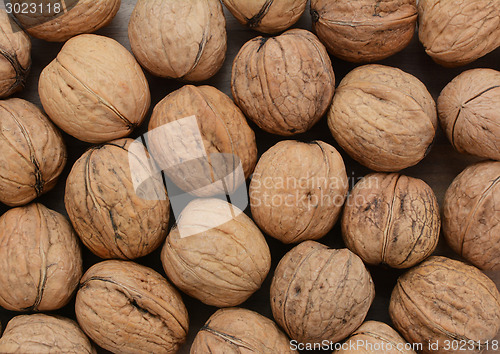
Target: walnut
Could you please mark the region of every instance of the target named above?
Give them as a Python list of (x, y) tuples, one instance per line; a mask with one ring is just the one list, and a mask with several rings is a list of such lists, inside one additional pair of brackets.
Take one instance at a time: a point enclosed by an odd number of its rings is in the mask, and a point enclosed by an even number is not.
[(396, 268), (409, 268), (420, 262), (432, 254), (438, 244), (440, 229), (440, 212), (436, 198), (431, 188), (422, 180), (395, 173), (388, 174), (380, 173), (375, 173), (367, 176), (355, 185), (347, 201), (342, 218), (342, 234), (347, 247), (362, 258), (366, 263), (374, 265), (383, 264)]
[(445, 195), (443, 211), (443, 233), (448, 243), (453, 250), (478, 267), (484, 270), (500, 270), (500, 162), (494, 161), (486, 161), (467, 167), (462, 173), (457, 176), (448, 189)]
[(270, 133), (288, 136), (307, 131), (323, 116), (330, 104), (335, 90), (335, 78), (330, 59), (326, 50), (316, 36), (306, 30), (298, 29), (292, 29), (279, 36), (270, 38), (258, 37), (251, 40), (242, 47), (233, 63), (231, 84), (233, 96), (236, 102), (247, 116), (251, 119), (262, 129)]
[(344, 163), (342, 158), (335, 148), (321, 141), (306, 143), (290, 140), (280, 142), (263, 154), (258, 163), (250, 185), (249, 191), (252, 215), (259, 227), (267, 234), (285, 243), (295, 243), (310, 239), (318, 239), (324, 236), (336, 223), (347, 194), (348, 184)]
[(142, 122), (150, 106), (150, 94), (148, 84), (142, 70), (131, 54), (120, 44), (111, 38), (89, 34), (83, 34), (68, 40), (55, 59), (42, 71), (39, 81), (39, 95), (44, 108), (48, 115), (61, 129), (80, 140), (92, 143), (99, 143), (126, 136)]
[(375, 289), (370, 275), (360, 258), (347, 249), (331, 249), (315, 241), (305, 241), (292, 249), (280, 261), (275, 271), (271, 286), (271, 306), (274, 317), (280, 326), (284, 328), (290, 337), (302, 343), (318, 343), (324, 340), (336, 342), (345, 338), (361, 325), (375, 296)]
[(64, 142), (60, 133), (39, 108), (27, 101), (15, 98), (0, 101), (0, 201), (10, 206), (17, 206), (26, 204), (54, 187), (66, 163), (67, 156)]
[(192, 81), (203, 81), (215, 75), (223, 65), (225, 58), (227, 46), (226, 23), (221, 4), (218, 0), (173, 0), (138, 0), (130, 20), (128, 32), (132, 50), (138, 60), (148, 71), (157, 76)]
[[(392, 321), (401, 334), (410, 342), (423, 344), (423, 352), (456, 353), (451, 346), (446, 350), (446, 344), (455, 341), (462, 343), (467, 343), (467, 353), (478, 353), (484, 349), (485, 342), (492, 340), (500, 329), (500, 295), (495, 284), (489, 278), (476, 268), (465, 264), (461, 262), (443, 257), (432, 257), (413, 268), (399, 278), (391, 296), (389, 310)], [(431, 348), (428, 343), (438, 343), (437, 348)]]
[(80, 246), (68, 220), (60, 214), (40, 204), (35, 203), (27, 206), (11, 209), (0, 217), (0, 306), (13, 311), (48, 311), (61, 308), (69, 302), (75, 290), (82, 275), (82, 259)]
[(404, 49), (410, 42), (414, 34), (418, 17), (417, 13), (416, 0), (369, 0), (345, 1), (311, 0), (311, 11), (313, 23), (313, 28), (322, 42), (326, 45), (331, 54), (344, 60), (355, 62), (371, 62), (384, 59)]
[(110, 260), (99, 263), (93, 266), (86, 272), (81, 281), (80, 288), (77, 294), (75, 308), (77, 320), (85, 333), (101, 347), (114, 353), (175, 353), (181, 344), (185, 341), (188, 329), (188, 313), (178, 292), (159, 274), (150, 268), (127, 261)]
[(500, 72), (492, 69), (474, 69), (462, 73), (450, 82), (443, 90), (438, 100), (438, 109), (441, 126), (455, 149), (462, 153), (467, 153), (486, 158), (500, 160)]
[(168, 236), (161, 255), (164, 270), (170, 280), (184, 292), (208, 305), (221, 307), (236, 306), (248, 299), (254, 292), (258, 290), (269, 272), (271, 258), (269, 248), (264, 237), (252, 220), (236, 207), (222, 200), (221, 199), (196, 199), (190, 202), (177, 219), (177, 225), (173, 228)]
[(372, 64), (359, 67), (347, 74), (338, 87), (333, 103), (328, 115), (328, 124), (334, 137), (341, 147), (354, 159), (360, 163), (376, 171), (393, 172), (415, 165), (424, 158), (430, 149), (435, 136), (438, 123), (435, 102), (423, 83), (413, 76), (398, 69), (386, 66)]

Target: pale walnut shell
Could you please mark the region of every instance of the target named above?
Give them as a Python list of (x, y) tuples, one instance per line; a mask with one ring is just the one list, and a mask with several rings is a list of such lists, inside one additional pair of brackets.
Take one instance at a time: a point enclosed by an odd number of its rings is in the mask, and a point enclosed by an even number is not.
[(287, 136), (293, 135), (307, 131), (323, 116), (330, 104), (335, 90), (335, 78), (330, 59), (325, 48), (314, 34), (302, 29), (292, 29), (279, 36), (270, 38), (258, 37), (251, 40), (242, 47), (234, 61), (232, 71), (231, 86), (234, 99), (243, 112), (262, 129), (270, 133)]
[(78, 239), (69, 222), (64, 216), (39, 204), (35, 203), (24, 207), (12, 208), (0, 217), (0, 306), (13, 311), (47, 311), (59, 309), (67, 304), (72, 297), (82, 275), (82, 260), (81, 251)]
[(416, 0), (388, 0), (382, 1), (378, 0), (345, 1), (311, 0), (311, 13), (313, 21), (313, 28), (320, 39), (326, 46), (331, 54), (341, 59), (353, 62), (371, 62), (384, 59), (404, 49), (411, 41), (415, 32), (418, 14), (417, 13)]
[(111, 38), (90, 34), (84, 34), (73, 38), (66, 42), (57, 56), (41, 73), (39, 81), (39, 93), (41, 102), (45, 110), (54, 123), (67, 133), (85, 142), (100, 143), (129, 135), (135, 127), (141, 124), (150, 106), (150, 94), (148, 83), (140, 66), (131, 54), (119, 43)]
[(297, 351), (291, 349), (289, 340), (286, 336), (273, 321), (253, 311), (241, 308), (228, 308), (226, 309), (221, 309), (214, 313), (200, 330), (196, 336), (190, 350), (190, 354), (221, 353), (238, 353), (242, 354), (261, 353), (281, 353), (286, 354), (297, 353)]
[(8, 322), (3, 335), (0, 339), (0, 352), (6, 354), (16, 353), (21, 354), (27, 353), (48, 354), (62, 353), (75, 354), (95, 354), (96, 352), (90, 341), (75, 322), (69, 319), (57, 316), (41, 314), (33, 314), (31, 315), (22, 315), (14, 317)]
[(452, 249), (473, 264), (484, 270), (500, 270), (500, 161), (486, 161), (467, 167), (462, 173), (457, 176), (448, 189), (445, 195), (443, 211), (443, 233), (448, 243)]
[(419, 0), (418, 6), (419, 20), (419, 37), (427, 53), (438, 64), (448, 67), (454, 67), (468, 64), (494, 50), (500, 46), (500, 2), (496, 0), (456, 0), (452, 1), (432, 0)]
[(297, 22), (304, 12), (307, 4), (307, 0), (255, 0), (251, 1), (245, 0), (221, 0), (224, 4), (238, 21), (243, 25), (255, 30), (265, 33), (276, 33), (287, 29)]
[[(14, 12), (15, 17), (23, 27), (31, 36), (44, 40), (54, 42), (63, 42), (74, 36), (81, 34), (94, 32), (110, 23), (120, 8), (121, 0), (46, 0), (11, 0), (12, 5), (19, 4), (23, 8), (25, 3), (29, 5), (28, 11)], [(61, 11), (57, 13), (53, 6), (60, 4)], [(37, 11), (32, 11), (34, 5)]]
[(188, 314), (180, 295), (172, 285), (158, 273), (147, 267), (128, 261), (111, 260), (99, 263), (91, 267), (82, 278), (76, 300), (75, 308), (77, 320), (85, 333), (101, 347), (114, 353), (126, 354), (157, 353), (175, 353), (186, 338), (188, 330)]
[(438, 110), (441, 125), (450, 142), (457, 151), (491, 159), (500, 160), (500, 72), (492, 69), (473, 69), (462, 73), (451, 81), (443, 90), (438, 100)]
[(263, 154), (257, 165), (250, 184), (249, 192), (252, 215), (255, 221), (265, 233), (285, 243), (296, 243), (306, 240), (314, 240), (322, 237), (331, 230), (338, 218), (347, 195), (348, 187), (348, 182), (343, 159), (336, 149), (330, 145), (320, 141), (316, 141), (309, 143), (288, 140), (280, 142)]
[(434, 139), (438, 123), (435, 102), (423, 83), (413, 76), (396, 68), (372, 64), (356, 68), (344, 77), (338, 88), (328, 115), (328, 125), (334, 137), (341, 147), (354, 159), (363, 165), (376, 171), (391, 172), (400, 170), (415, 165), (424, 158), (429, 151)]
[(361, 325), (365, 318), (375, 295), (374, 285), (370, 275), (360, 258), (347, 249), (331, 249), (315, 241), (305, 241), (292, 249), (280, 261), (275, 271), (271, 286), (271, 306), (274, 317), (278, 323), (288, 334), (291, 338), (303, 343), (318, 343), (324, 340), (336, 342), (345, 338)]
[[(166, 236), (169, 218), (169, 201), (160, 174), (156, 175), (147, 168), (149, 161), (129, 149), (134, 141), (130, 139), (121, 139), (90, 148), (74, 165), (66, 181), (65, 205), (72, 224), (83, 242), (93, 253), (102, 258), (110, 258), (133, 259), (147, 255), (160, 246)], [(141, 186), (136, 186), (134, 180), (140, 174), (148, 180)]]
[(137, 59), (148, 71), (157, 76), (192, 81), (203, 81), (215, 75), (223, 65), (225, 58), (227, 46), (226, 22), (223, 12), (222, 6), (218, 0), (138, 0), (129, 22), (128, 33), (132, 50)]
[(0, 101), (0, 202), (12, 206), (17, 206), (26, 204), (54, 187), (66, 163), (67, 157), (66, 148), (61, 134), (58, 130), (42, 112), (38, 107), (25, 100), (14, 98)]
[(211, 306), (226, 307), (239, 305), (246, 300), (256, 291), (260, 288), (269, 271), (271, 259), (270, 250), (264, 237), (252, 220), (236, 207), (220, 199), (195, 199), (188, 204), (177, 220), (177, 225), (173, 228), (168, 236), (162, 251), (161, 257), (164, 270), (170, 280), (185, 293)]
[[(447, 343), (464, 341), (467, 345), (462, 352), (467, 353), (479, 353), (478, 341), (480, 341), (483, 351), (485, 342), (493, 339), (500, 329), (500, 295), (494, 282), (476, 268), (455, 260), (442, 257), (432, 257), (413, 268), (399, 278), (391, 296), (389, 310), (392, 321), (397, 329), (410, 343), (423, 343), (423, 353), (456, 353), (450, 345), (450, 350), (445, 350)], [(432, 351), (428, 343), (439, 343), (438, 351)], [(470, 340), (475, 342), (476, 350), (469, 350)]]
[(394, 268), (409, 268), (430, 256), (436, 248), (438, 243), (441, 223), (439, 205), (432, 189), (422, 180), (394, 173), (390, 174), (376, 173), (368, 175), (362, 180), (356, 184), (349, 196), (344, 211), (342, 219), (342, 234), (347, 247), (363, 259), (366, 263), (374, 265), (385, 264)]

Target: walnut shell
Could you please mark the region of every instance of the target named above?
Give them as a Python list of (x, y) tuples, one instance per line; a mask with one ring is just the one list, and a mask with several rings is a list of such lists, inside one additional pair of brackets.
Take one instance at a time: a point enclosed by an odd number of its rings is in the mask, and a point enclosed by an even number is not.
[(31, 36), (48, 41), (55, 42), (63, 42), (74, 36), (85, 33), (91, 33), (109, 24), (119, 10), (121, 2), (120, 0), (39, 0), (11, 0), (12, 5), (21, 5), (21, 10), (27, 3), (29, 7), (29, 11), (20, 11), (12, 13), (23, 27)]
[(128, 33), (132, 50), (137, 59), (148, 71), (157, 76), (192, 81), (203, 81), (215, 75), (223, 65), (225, 58), (227, 46), (226, 23), (221, 4), (218, 0), (138, 0), (129, 22)]
[(39, 354), (50, 353), (92, 354), (96, 353), (90, 341), (75, 322), (69, 319), (57, 316), (41, 314), (33, 314), (31, 315), (22, 315), (12, 318), (7, 325), (4, 334), (0, 339), (0, 352), (5, 354), (10, 353), (35, 353)]
[(441, 126), (455, 149), (460, 152), (493, 159), (500, 160), (500, 72), (492, 69), (473, 69), (462, 73), (450, 82), (443, 90), (438, 100), (438, 109)]
[(371, 62), (384, 59), (404, 49), (410, 42), (414, 34), (418, 17), (416, 4), (416, 0), (388, 0), (382, 1), (378, 0), (346, 1), (311, 0), (311, 13), (313, 21), (313, 28), (320, 39), (326, 46), (331, 54), (344, 60), (355, 62)]
[[(457, 261), (442, 257), (432, 257), (413, 268), (399, 278), (391, 296), (389, 310), (392, 321), (401, 334), (409, 341), (415, 343), (423, 343), (423, 352), (456, 353), (456, 350), (445, 350), (446, 342), (463, 341), (468, 344), (463, 353), (478, 353), (484, 349), (485, 341), (491, 341), (500, 329), (500, 295), (494, 283), (485, 275), (476, 268)], [(432, 351), (428, 344), (432, 343), (439, 343), (437, 351)], [(476, 350), (469, 350), (470, 341), (474, 341)], [(479, 340), (483, 347), (479, 349)]]
[(326, 246), (314, 241), (305, 241), (292, 249), (280, 261), (275, 271), (271, 286), (271, 306), (274, 317), (278, 323), (288, 334), (291, 338), (303, 343), (318, 343), (324, 340), (336, 342), (345, 338), (361, 325), (375, 296), (375, 290), (370, 274), (359, 257), (347, 249), (330, 249)]
[(68, 40), (56, 57), (42, 72), (39, 81), (39, 95), (45, 110), (54, 123), (67, 133), (85, 142), (99, 143), (126, 136), (143, 121), (150, 105), (150, 94), (148, 84), (141, 68), (132, 55), (120, 44), (111, 38), (90, 34), (83, 34)]
[(335, 78), (330, 59), (326, 50), (316, 36), (306, 30), (298, 29), (292, 29), (279, 36), (270, 38), (258, 37), (251, 40), (242, 47), (233, 63), (231, 85), (234, 100), (247, 116), (251, 119), (262, 129), (270, 133), (287, 136), (307, 131), (323, 116), (330, 104), (335, 90)]
[(164, 270), (170, 280), (185, 293), (211, 306), (225, 307), (239, 305), (250, 297), (254, 292), (258, 290), (269, 272), (271, 259), (270, 250), (263, 235), (253, 221), (238, 208), (220, 199), (195, 199), (188, 204), (177, 219), (177, 224), (170, 232), (162, 251), (161, 257)]
[(323, 237), (336, 223), (348, 191), (348, 182), (344, 163), (341, 156), (333, 146), (320, 141), (309, 143), (287, 140), (278, 143), (262, 155), (258, 163), (250, 184), (249, 192), (252, 215), (255, 221), (265, 233), (285, 243), (296, 243), (309, 239), (313, 240)]
[(430, 0), (419, 0), (418, 6), (419, 20), (419, 38), (427, 53), (438, 64), (448, 67), (454, 67), (468, 64), (494, 50), (500, 46), (500, 2), (488, 0), (458, 0), (452, 1)]
[[(150, 150), (160, 167), (173, 182), (184, 191), (199, 196), (213, 196), (217, 194), (229, 194), (237, 189), (253, 171), (257, 160), (257, 149), (254, 132), (249, 126), (242, 112), (228, 96), (211, 86), (198, 86), (187, 85), (168, 95), (155, 106), (149, 125), (148, 140)], [(241, 162), (241, 169), (236, 168)]]
[(239, 353), (243, 354), (258, 353), (298, 353), (291, 349), (289, 340), (273, 321), (253, 311), (241, 308), (227, 308), (219, 310), (212, 315), (198, 333), (195, 338), (190, 350), (190, 354), (221, 353)]
[[(166, 237), (169, 218), (169, 201), (161, 177), (153, 174), (145, 166), (150, 163), (130, 149), (134, 141), (130, 139), (120, 139), (90, 149), (75, 163), (67, 179), (65, 199), (66, 210), (75, 229), (82, 241), (93, 253), (102, 258), (110, 258), (133, 259), (144, 256), (158, 248)], [(139, 167), (144, 168), (140, 173), (147, 176), (146, 187), (149, 195), (158, 196), (151, 199), (144, 198), (140, 189), (134, 185), (134, 179), (139, 173)], [(132, 165), (134, 170), (132, 175)]]
[(375, 173), (367, 176), (356, 184), (349, 196), (342, 218), (342, 232), (345, 243), (348, 248), (362, 258), (366, 263), (374, 265), (385, 264), (394, 268), (409, 268), (420, 262), (432, 254), (438, 244), (440, 229), (440, 214), (438, 202), (431, 188), (422, 180), (394, 173), (390, 174)]
[(287, 29), (297, 22), (304, 12), (307, 4), (307, 0), (255, 0), (251, 1), (243, 0), (221, 0), (224, 4), (238, 21), (243, 25), (255, 30), (265, 33), (276, 33)]
[(127, 261), (110, 260), (102, 262), (93, 266), (86, 272), (81, 281), (80, 288), (77, 294), (75, 307), (77, 319), (84, 332), (101, 347), (114, 353), (126, 354), (153, 353), (175, 353), (181, 344), (185, 341), (188, 329), (188, 314), (180, 295), (162, 276), (150, 268)]
[(360, 163), (376, 171), (393, 172), (415, 165), (424, 158), (430, 149), (435, 136), (438, 123), (435, 102), (423, 83), (413, 76), (396, 68), (372, 64), (356, 68), (344, 77), (338, 88), (328, 115), (328, 124), (334, 137), (341, 147), (354, 159)]
[(54, 187), (66, 163), (67, 155), (65, 145), (61, 134), (38, 107), (25, 100), (14, 98), (0, 101), (0, 202), (12, 206), (24, 205)]
[(443, 211), (443, 233), (448, 243), (453, 250), (478, 267), (485, 270), (500, 270), (500, 166), (500, 162), (494, 161), (486, 161), (467, 167), (462, 173), (457, 176), (448, 189), (445, 195)]

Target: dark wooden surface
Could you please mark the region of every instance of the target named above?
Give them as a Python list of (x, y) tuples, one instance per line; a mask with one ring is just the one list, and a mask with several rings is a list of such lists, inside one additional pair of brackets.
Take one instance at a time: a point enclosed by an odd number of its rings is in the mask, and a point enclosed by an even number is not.
[[(379, 63), (394, 66), (414, 75), (424, 82), (435, 99), (446, 84), (462, 71), (473, 68), (484, 67), (500, 70), (500, 53), (499, 49), (467, 66), (454, 69), (446, 69), (437, 65), (427, 56), (416, 35), (407, 49)], [(441, 203), (447, 188), (455, 176), (467, 166), (480, 159), (473, 157), (459, 154), (453, 150), (441, 131), (438, 131), (436, 141), (429, 155), (418, 165), (403, 171), (404, 174), (422, 179), (432, 187)], [(232, 61), (243, 44), (260, 34), (242, 27), (226, 10), (228, 41), (227, 58), (221, 71), (211, 79), (203, 83), (214, 86), (231, 96), (230, 81)], [(31, 101), (41, 107), (37, 89), (40, 72), (51, 61), (55, 58), (62, 45), (33, 39), (32, 61), (33, 65), (25, 90), (15, 96)], [(388, 306), (390, 294), (397, 278), (402, 272), (387, 268), (377, 267), (369, 267), (376, 286), (376, 297), (366, 319), (383, 321), (389, 323)], [(67, 215), (63, 203), (65, 180), (72, 165), (90, 145), (64, 134), (69, 153), (68, 163), (55, 189), (46, 194), (37, 200), (48, 207)], [(287, 246), (267, 236), (272, 253), (272, 268), (261, 289), (241, 306), (258, 312), (272, 319), (269, 301), (269, 287), (274, 269), (281, 258), (293, 246)], [(344, 158), (351, 185), (371, 171), (354, 161), (341, 150), (333, 139), (323, 118), (310, 132), (293, 137), (299, 140), (322, 140), (336, 147)], [(121, 9), (110, 25), (96, 33), (116, 39), (130, 50), (127, 32), (129, 18), (135, 4), (134, 0), (122, 0)], [(187, 296), (183, 295), (190, 317), (190, 328), (187, 343), (181, 348), (181, 353), (188, 353), (190, 345), (200, 327), (216, 309)], [(147, 74), (152, 96), (151, 108), (169, 93), (183, 85), (179, 82), (157, 78)], [(260, 155), (277, 142), (286, 138), (265, 133), (250, 123), (255, 131)], [(332, 58), (337, 85), (344, 76), (357, 65)], [(338, 224), (320, 242), (336, 248), (344, 247)], [(159, 249), (149, 256), (139, 259), (138, 262), (151, 267), (164, 275), (159, 256)], [(295, 27), (311, 30), (310, 14), (307, 9)], [(75, 319), (74, 308), (74, 300), (64, 308), (54, 313)], [(457, 258), (441, 239), (436, 254)], [(86, 269), (100, 260), (84, 249), (84, 265)], [(17, 314), (0, 309), (0, 320), (4, 328), (10, 318)], [(145, 132), (147, 125), (147, 121), (131, 136), (136, 137)], [(500, 272), (488, 273), (500, 287)], [(0, 204), (0, 215), (9, 209), (4, 205)], [(182, 53), (172, 53), (172, 55), (182, 55)]]

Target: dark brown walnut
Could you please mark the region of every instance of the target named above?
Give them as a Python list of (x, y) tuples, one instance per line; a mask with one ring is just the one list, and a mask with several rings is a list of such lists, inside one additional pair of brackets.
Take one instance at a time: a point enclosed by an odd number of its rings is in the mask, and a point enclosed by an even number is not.
[(287, 136), (293, 135), (307, 131), (323, 116), (330, 104), (335, 90), (335, 78), (330, 59), (325, 48), (314, 34), (302, 29), (292, 29), (279, 36), (270, 38), (258, 37), (251, 40), (242, 47), (233, 63), (231, 85), (233, 96), (236, 102), (246, 115), (251, 119), (262, 129), (270, 133)]
[(17, 7), (21, 10), (13, 12), (16, 18), (23, 27), (31, 36), (48, 41), (55, 42), (63, 42), (76, 35), (93, 32), (109, 24), (119, 10), (121, 1), (119, 0), (63, 0), (11, 0), (13, 10)]
[(156, 105), (149, 124), (148, 141), (150, 150), (160, 167), (175, 184), (184, 191), (199, 196), (213, 196), (217, 194), (229, 194), (237, 189), (253, 171), (257, 160), (257, 149), (254, 132), (249, 126), (243, 114), (229, 97), (214, 87), (186, 85), (168, 95)]
[[(83, 242), (93, 253), (102, 258), (134, 259), (148, 254), (160, 246), (167, 234), (169, 217), (169, 201), (160, 175), (148, 168), (149, 161), (143, 145), (131, 139), (121, 139), (90, 148), (74, 165), (67, 179), (66, 185), (65, 206), (73, 226)], [(145, 181), (141, 185), (135, 182), (140, 176)]]
[(328, 124), (334, 137), (341, 147), (354, 159), (365, 166), (377, 171), (390, 172), (397, 171), (415, 165), (424, 158), (429, 151), (434, 139), (438, 123), (435, 102), (423, 83), (413, 76), (399, 69), (386, 66), (372, 64), (356, 68), (344, 77), (338, 88), (328, 115)]
[(221, 309), (214, 313), (200, 330), (196, 336), (190, 350), (190, 354), (221, 353), (239, 353), (243, 354), (256, 353), (297, 353), (297, 351), (291, 349), (289, 340), (286, 336), (273, 321), (253, 311), (241, 308), (228, 308), (226, 309)]
[[(423, 353), (457, 353), (451, 345), (447, 347), (448, 342), (468, 343), (463, 352), (468, 353), (478, 353), (485, 349), (485, 343), (492, 340), (500, 329), (500, 295), (494, 282), (476, 268), (454, 260), (443, 257), (432, 257), (413, 268), (399, 278), (391, 296), (389, 310), (392, 321), (401, 334), (409, 341), (415, 343), (423, 343)], [(429, 347), (428, 343), (438, 343), (438, 347), (434, 351)]]
[(453, 180), (445, 195), (443, 211), (443, 233), (448, 243), (453, 250), (478, 267), (484, 270), (500, 270), (500, 162), (494, 161), (486, 161), (469, 166)]
[(374, 284), (368, 271), (360, 258), (347, 249), (331, 249), (315, 241), (305, 241), (292, 249), (280, 261), (275, 271), (270, 290), (272, 312), (277, 322), (288, 334), (291, 338), (302, 343), (319, 343), (325, 340), (336, 342), (345, 338), (361, 325), (375, 296)]
[(418, 4), (419, 22), (419, 38), (426, 51), (437, 63), (447, 67), (454, 67), (468, 64), (494, 50), (500, 46), (500, 2), (496, 0), (457, 0), (453, 1), (433, 0), (420, 0)]
[(157, 76), (192, 81), (204, 81), (217, 73), (224, 63), (227, 46), (226, 23), (221, 3), (217, 0), (138, 0), (129, 22), (128, 33), (132, 50), (137, 59), (148, 71)]
[(311, 0), (311, 12), (314, 31), (332, 54), (344, 60), (355, 62), (371, 62), (384, 59), (404, 49), (410, 42), (414, 34), (418, 17), (417, 13), (416, 0), (369, 0), (345, 1)]
[(493, 159), (500, 160), (500, 72), (492, 69), (473, 69), (462, 73), (450, 82), (443, 90), (438, 100), (438, 109), (441, 126), (455, 149), (460, 152)]
[(45, 110), (54, 123), (67, 133), (81, 140), (92, 143), (99, 143), (127, 136), (143, 121), (150, 105), (150, 95), (148, 83), (141, 68), (132, 55), (119, 43), (111, 38), (90, 34), (84, 34), (73, 38), (66, 42), (57, 56), (41, 73), (39, 81), (39, 95)]
[(250, 184), (249, 192), (252, 216), (261, 229), (267, 234), (285, 243), (297, 243), (308, 239), (312, 240), (321, 238), (329, 231), (337, 221), (348, 191), (348, 182), (343, 159), (336, 149), (330, 145), (320, 141), (306, 143), (290, 140), (286, 140), (278, 143), (262, 155), (257, 165)]
[(20, 354), (29, 353), (45, 354), (54, 353), (89, 354), (95, 354), (96, 352), (90, 341), (75, 322), (69, 319), (58, 316), (47, 315), (43, 314), (34, 314), (30, 315), (22, 315), (12, 318), (8, 323), (3, 336), (0, 339), (0, 352), (5, 354), (16, 353)]
[(76, 299), (75, 309), (77, 319), (84, 332), (101, 347), (114, 353), (126, 354), (153, 353), (175, 353), (181, 344), (185, 341), (188, 330), (188, 314), (180, 295), (170, 283), (158, 273), (147, 267), (128, 261), (109, 260), (99, 263), (91, 267), (82, 278)]
[(195, 199), (188, 204), (177, 219), (177, 225), (173, 228), (168, 236), (161, 255), (163, 267), (169, 279), (184, 292), (208, 305), (221, 307), (236, 306), (248, 299), (252, 294), (260, 288), (269, 271), (271, 259), (269, 248), (264, 237), (252, 220), (236, 207), (220, 199)]
[(27, 101), (16, 98), (0, 101), (0, 202), (12, 206), (17, 206), (26, 204), (54, 187), (66, 163), (67, 156), (64, 142), (60, 133), (39, 108)]
[(390, 174), (377, 173), (368, 175), (356, 184), (349, 196), (342, 218), (342, 234), (347, 247), (363, 259), (366, 263), (374, 265), (383, 264), (396, 268), (409, 268), (425, 259), (433, 253), (439, 241), (440, 225), (440, 213), (438, 203), (432, 189), (422, 180), (394, 173)]

